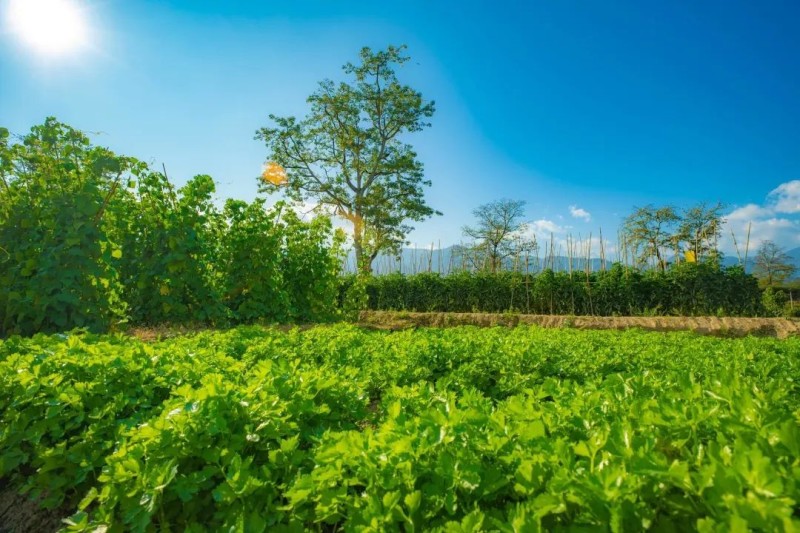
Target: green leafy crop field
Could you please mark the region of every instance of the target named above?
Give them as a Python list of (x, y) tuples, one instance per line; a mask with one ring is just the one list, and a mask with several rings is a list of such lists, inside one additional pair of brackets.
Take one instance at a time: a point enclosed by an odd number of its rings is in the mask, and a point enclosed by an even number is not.
[(249, 327), (145, 343), (128, 337), (79, 334), (11, 338), (0, 343), (0, 480), (5, 489), (23, 493), (70, 517), (64, 527), (70, 531), (510, 531), (746, 531), (795, 531), (800, 529), (800, 339), (722, 339), (679, 333), (549, 330), (535, 327), (420, 329), (389, 333), (338, 325), (288, 331)]

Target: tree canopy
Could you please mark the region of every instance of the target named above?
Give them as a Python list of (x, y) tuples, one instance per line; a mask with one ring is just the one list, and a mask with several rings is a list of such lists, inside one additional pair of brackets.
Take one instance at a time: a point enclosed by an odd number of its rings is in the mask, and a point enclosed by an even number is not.
[(478, 206), (473, 212), (476, 222), (475, 226), (464, 226), (462, 230), (465, 235), (475, 241), (471, 249), (473, 262), (480, 269), (487, 269), (493, 273), (502, 268), (503, 261), (528, 247), (532, 249), (535, 245), (535, 240), (525, 238), (521, 233), (528, 227), (523, 220), (525, 201), (502, 199)]
[(359, 64), (347, 63), (343, 68), (349, 80), (338, 83), (325, 79), (307, 100), (311, 110), (305, 118), (270, 116), (271, 125), (259, 129), (255, 138), (265, 141), (270, 160), (285, 169), (286, 179), (261, 181), (260, 190), (273, 191), (282, 186), (288, 197), (297, 201), (311, 202), (333, 214), (348, 220), (353, 226), (352, 235), (358, 269), (370, 273), (372, 262), (379, 253), (399, 250), (412, 228), (408, 222), (423, 220), (437, 213), (424, 200), (424, 188), (431, 184), (424, 176), (423, 166), (412, 146), (406, 142), (408, 136), (429, 126), (428, 120), (434, 113), (434, 102), (424, 100), (421, 94), (398, 80), (394, 69), (409, 61), (402, 47), (389, 46), (386, 50), (374, 51), (366, 47), (361, 50)]
[(784, 249), (771, 240), (766, 240), (761, 243), (755, 259), (754, 275), (759, 278), (764, 286), (769, 287), (781, 283), (790, 277), (795, 273), (796, 269), (790, 257), (786, 254)]
[(650, 205), (636, 208), (625, 220), (622, 227), (622, 234), (625, 238), (625, 245), (631, 249), (636, 260), (641, 267), (650, 264), (663, 271), (669, 263), (668, 258), (671, 252), (675, 262), (680, 262), (684, 257), (687, 262), (718, 261), (719, 257), (717, 246), (724, 220), (722, 213), (724, 205), (720, 203), (711, 205), (701, 203), (683, 210), (670, 206), (658, 206)]

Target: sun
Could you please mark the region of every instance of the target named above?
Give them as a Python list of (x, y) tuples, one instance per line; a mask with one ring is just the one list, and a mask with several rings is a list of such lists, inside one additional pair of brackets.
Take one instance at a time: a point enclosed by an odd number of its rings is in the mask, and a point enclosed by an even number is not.
[(48, 56), (61, 56), (75, 53), (88, 44), (88, 27), (84, 11), (75, 0), (9, 0), (6, 16), (11, 31), (25, 44), (41, 55)]

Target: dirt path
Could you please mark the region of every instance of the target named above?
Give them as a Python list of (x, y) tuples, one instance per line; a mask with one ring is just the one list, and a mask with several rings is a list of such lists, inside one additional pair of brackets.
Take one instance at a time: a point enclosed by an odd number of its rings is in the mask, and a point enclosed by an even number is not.
[(608, 317), (507, 314), (465, 313), (422, 313), (406, 312), (366, 311), (361, 313), (359, 323), (364, 326), (382, 329), (403, 329), (413, 327), (445, 327), (462, 325), (489, 326), (514, 326), (522, 324), (533, 324), (544, 327), (555, 328), (569, 327), (579, 329), (610, 329), (621, 330), (633, 328), (655, 331), (693, 331), (700, 334), (738, 337), (751, 335), (764, 336), (771, 336), (783, 339), (792, 336), (800, 336), (800, 321), (777, 318), (693, 317)]
[(50, 533), (58, 531), (63, 526), (62, 519), (69, 514), (68, 509), (45, 510), (40, 508), (37, 503), (26, 496), (17, 493), (0, 480), (0, 533)]

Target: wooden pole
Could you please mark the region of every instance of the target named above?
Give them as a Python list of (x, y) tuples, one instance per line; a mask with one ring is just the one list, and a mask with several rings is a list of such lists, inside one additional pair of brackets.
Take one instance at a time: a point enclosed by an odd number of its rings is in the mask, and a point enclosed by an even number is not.
[(592, 234), (590, 231), (588, 242), (587, 240), (586, 255), (586, 267), (587, 279), (592, 270), (591, 261), (591, 248), (592, 238)]
[(746, 241), (744, 259), (744, 268), (746, 274), (747, 272), (747, 264), (749, 248), (752, 222), (748, 222), (748, 227)]
[(568, 259), (567, 263), (568, 271), (570, 278), (572, 277), (573, 263), (573, 256), (572, 235), (568, 233), (567, 240), (567, 251)]
[(602, 229), (601, 227), (599, 231), (600, 235), (600, 250), (601, 268), (604, 273), (606, 271), (605, 250), (605, 244), (603, 238)]
[(738, 260), (740, 265), (742, 265), (742, 255), (739, 248), (736, 238), (735, 234), (732, 228), (730, 230), (733, 242), (736, 252)]

